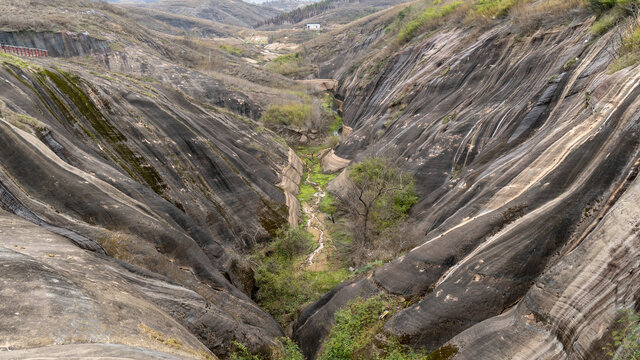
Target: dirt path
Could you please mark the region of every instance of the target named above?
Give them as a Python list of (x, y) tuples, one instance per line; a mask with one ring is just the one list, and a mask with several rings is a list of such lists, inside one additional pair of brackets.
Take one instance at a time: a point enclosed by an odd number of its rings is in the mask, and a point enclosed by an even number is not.
[(329, 270), (330, 265), (328, 259), (328, 252), (329, 248), (326, 244), (326, 229), (325, 224), (326, 218), (324, 214), (319, 211), (319, 205), (322, 199), (326, 194), (320, 185), (310, 180), (309, 172), (307, 172), (306, 182), (312, 185), (316, 190), (311, 201), (303, 206), (303, 210), (308, 218), (306, 225), (308, 231), (314, 236), (314, 240), (318, 243), (318, 248), (314, 250), (307, 259), (306, 264), (307, 268), (312, 271), (324, 271)]

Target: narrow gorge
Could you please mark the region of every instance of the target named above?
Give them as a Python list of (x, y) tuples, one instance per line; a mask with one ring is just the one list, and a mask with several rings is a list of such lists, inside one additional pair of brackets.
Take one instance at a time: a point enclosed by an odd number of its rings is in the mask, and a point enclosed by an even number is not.
[(279, 10), (277, 2), (255, 5), (236, 0), (127, 2), (0, 0), (0, 45), (47, 51), (46, 55), (1, 51), (0, 64), (0, 359), (79, 358), (286, 360), (391, 359), (635, 359), (640, 350), (640, 183), (637, 177), (640, 164), (640, 6), (635, 0), (546, 1), (330, 1)]

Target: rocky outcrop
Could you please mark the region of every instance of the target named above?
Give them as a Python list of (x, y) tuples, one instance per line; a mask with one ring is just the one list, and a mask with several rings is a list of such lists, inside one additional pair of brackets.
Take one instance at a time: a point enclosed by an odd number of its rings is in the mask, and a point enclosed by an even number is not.
[(351, 161), (347, 159), (340, 157), (336, 155), (334, 150), (332, 149), (323, 155), (320, 159), (324, 172), (332, 173), (343, 169), (349, 165)]
[(106, 54), (112, 52), (107, 41), (96, 39), (88, 34), (67, 32), (43, 32), (21, 31), (19, 32), (0, 32), (0, 44), (4, 44), (31, 48), (44, 49), (48, 50), (49, 56), (58, 57), (71, 57), (95, 54)]
[[(640, 86), (636, 68), (611, 74), (606, 71), (611, 58), (609, 35), (594, 39), (589, 29), (590, 21), (585, 17), (571, 25), (539, 30), (531, 35), (516, 34), (508, 24), (500, 23), (478, 36), (471, 30), (445, 29), (395, 52), (369, 82), (363, 83), (352, 63), (339, 63), (334, 73), (342, 74), (340, 94), (344, 99), (344, 121), (354, 132), (336, 149), (336, 155), (354, 161), (370, 154), (388, 157), (414, 171), (422, 201), (412, 209), (410, 236), (417, 246), (392, 262), (376, 270), (370, 277), (339, 287), (303, 312), (294, 332), (306, 355), (313, 359), (322, 341), (310, 339), (326, 337), (336, 311), (358, 296), (391, 293), (415, 300), (415, 304), (394, 315), (385, 325), (385, 331), (418, 348), (433, 350), (451, 341), (461, 348), (459, 358), (599, 358), (618, 310), (632, 306), (639, 290), (632, 285), (639, 254), (621, 249), (637, 243), (635, 212), (631, 210), (633, 182), (640, 143), (637, 136)], [(383, 35), (355, 38), (362, 46), (345, 47), (345, 53), (326, 61), (326, 70), (348, 57), (361, 61), (356, 55), (379, 45)], [(360, 69), (369, 68), (366, 58)]]
[(301, 214), (301, 208), (299, 200), (296, 198), (299, 192), (299, 188), (303, 173), (303, 166), (302, 162), (293, 149), (289, 148), (288, 161), (288, 165), (283, 170), (281, 175), (282, 181), (277, 185), (284, 191), (286, 199), (286, 204), (288, 208), (288, 221), (289, 225), (298, 226)]
[[(0, 288), (0, 313), (2, 317), (0, 356), (6, 351), (10, 358), (41, 356), (60, 358), (83, 356), (128, 356), (138, 358), (151, 358), (156, 356), (166, 358), (203, 358), (212, 353), (188, 330), (187, 326), (202, 326), (207, 313), (208, 302), (192, 290), (176, 285), (159, 276), (152, 276), (147, 272), (80, 249), (66, 239), (8, 213), (0, 210)], [(188, 316), (180, 323), (169, 313), (178, 309), (170, 302), (182, 302), (181, 313)], [(47, 331), (33, 331), (34, 322)], [(72, 345), (92, 342), (94, 345)]]
[[(252, 268), (236, 253), (249, 250), (259, 242), (268, 240), (287, 221), (288, 213), (283, 192), (275, 186), (287, 161), (287, 149), (266, 133), (255, 131), (252, 123), (225, 113), (208, 110), (171, 89), (86, 74), (81, 77), (63, 70), (50, 70), (7, 63), (0, 71), (0, 100), (6, 104), (2, 115), (9, 120), (0, 122), (0, 178), (3, 207), (44, 230), (50, 230), (82, 245), (83, 238), (96, 247), (82, 246), (96, 252), (85, 256), (100, 258), (100, 249), (121, 262), (115, 283), (158, 282), (157, 286), (126, 287), (121, 291), (134, 297), (141, 293), (161, 310), (161, 315), (177, 325), (146, 324), (151, 328), (163, 332), (178, 325), (195, 335), (191, 339), (174, 337), (195, 349), (208, 348), (218, 355), (227, 356), (234, 340), (246, 344), (252, 351), (266, 353), (282, 333), (280, 326), (250, 299), (253, 283)], [(52, 342), (31, 343), (25, 327), (6, 346), (26, 348), (86, 342), (64, 332)], [(113, 272), (117, 262), (95, 261), (96, 278)], [(20, 279), (19, 267), (8, 264), (2, 277)], [(32, 292), (26, 289), (3, 296), (2, 303), (15, 302), (13, 296)], [(23, 263), (29, 268), (41, 266), (26, 258), (5, 261)], [(96, 302), (118, 303), (100, 293), (92, 295)], [(16, 237), (8, 228), (0, 238), (8, 243)], [(112, 338), (114, 343), (134, 346), (138, 344)], [(135, 324), (121, 332), (138, 333)], [(97, 338), (93, 342), (107, 342), (109, 334)], [(147, 316), (141, 313), (130, 318), (144, 320)], [(112, 308), (115, 317), (124, 312)], [(120, 305), (132, 310), (130, 302)], [(71, 321), (73, 314), (59, 321)], [(80, 261), (77, 268), (86, 270)]]

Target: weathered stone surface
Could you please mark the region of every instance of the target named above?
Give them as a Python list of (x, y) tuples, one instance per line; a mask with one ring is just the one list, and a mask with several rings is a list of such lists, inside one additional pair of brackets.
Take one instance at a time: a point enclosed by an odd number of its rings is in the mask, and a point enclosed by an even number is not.
[[(0, 210), (0, 316), (0, 350), (11, 351), (9, 358), (50, 354), (57, 357), (89, 355), (90, 351), (123, 356), (148, 357), (164, 354), (167, 358), (196, 357), (211, 354), (198, 338), (188, 331), (187, 327), (202, 324), (201, 319), (210, 304), (195, 292), (157, 276), (150, 276), (139, 269), (126, 267), (114, 260), (82, 250), (63, 237), (4, 211)], [(169, 312), (179, 310), (191, 314), (190, 320), (179, 322)], [(68, 347), (64, 344), (99, 343), (91, 347)], [(165, 299), (181, 303), (181, 307), (169, 306)], [(13, 350), (29, 349), (33, 350), (18, 352)], [(123, 346), (106, 345), (106, 343), (118, 344)]]
[[(144, 89), (132, 82), (127, 86), (97, 77), (89, 81), (63, 71), (37, 71), (8, 65), (0, 71), (0, 100), (5, 104), (4, 119), (0, 120), (0, 182), (3, 188), (3, 208), (69, 238), (87, 249), (106, 252), (110, 256), (163, 277), (192, 291), (197, 309), (185, 309), (183, 300), (170, 294), (158, 301), (171, 316), (217, 354), (226, 356), (234, 340), (247, 344), (254, 351), (267, 352), (276, 337), (282, 336), (282, 330), (273, 318), (250, 300), (254, 276), (249, 266), (234, 250), (245, 251), (266, 240), (289, 219), (285, 195), (276, 185), (280, 180), (279, 173), (287, 162), (287, 149), (268, 135), (256, 132), (251, 124), (230, 115), (209, 111), (169, 88)], [(15, 113), (32, 117), (27, 122)]]
[(110, 53), (111, 49), (106, 41), (97, 39), (92, 37), (88, 34), (80, 34), (69, 32), (40, 32), (24, 31), (16, 32), (12, 31), (10, 32), (0, 32), (0, 44), (4, 44), (22, 47), (34, 48), (48, 50), (49, 56), (56, 57), (70, 57), (90, 55), (102, 55)]
[[(347, 71), (354, 65), (343, 60), (367, 61), (368, 51), (382, 35), (370, 29), (367, 42), (356, 36), (359, 46), (342, 44), (344, 54), (320, 60), (340, 80), (345, 122), (354, 131), (335, 152), (337, 156), (356, 161), (371, 154), (389, 157), (414, 171), (423, 200), (412, 209), (410, 232), (405, 236), (415, 239), (416, 248), (374, 272), (372, 278), (348, 286), (377, 285), (371, 294), (387, 292), (421, 300), (393, 316), (384, 327), (387, 333), (400, 337), (415, 347), (432, 350), (454, 339), (462, 347), (461, 358), (597, 358), (602, 355), (600, 346), (617, 310), (631, 305), (627, 299), (636, 299), (639, 290), (612, 274), (606, 275), (623, 286), (605, 295), (590, 275), (581, 275), (578, 263), (592, 270), (613, 263), (625, 268), (637, 263), (637, 254), (628, 250), (599, 261), (594, 252), (572, 250), (578, 243), (586, 244), (607, 218), (633, 226), (638, 208), (629, 207), (626, 212), (613, 212), (612, 207), (626, 188), (624, 184), (637, 165), (640, 100), (637, 69), (626, 69), (610, 75), (606, 69), (611, 57), (609, 34), (591, 42), (590, 21), (582, 19), (580, 24), (544, 30), (517, 40), (509, 25), (499, 24), (480, 35), (462, 30), (442, 30), (395, 53), (369, 83), (358, 82), (362, 74)], [(340, 287), (330, 298), (312, 305), (294, 330), (307, 357), (316, 356), (319, 342), (305, 342), (304, 334), (315, 332), (324, 337), (333, 322), (335, 311), (360, 294)], [(532, 314), (547, 335), (541, 335), (519, 316)], [(611, 231), (612, 241), (637, 242), (637, 236)], [(562, 283), (553, 274), (562, 268), (567, 270)], [(373, 27), (374, 18), (358, 25)], [(596, 315), (591, 312), (606, 308), (606, 314)], [(517, 331), (529, 327), (529, 337)], [(578, 58), (569, 68), (566, 61)], [(570, 279), (582, 287), (570, 286)], [(510, 314), (500, 315), (517, 306)]]

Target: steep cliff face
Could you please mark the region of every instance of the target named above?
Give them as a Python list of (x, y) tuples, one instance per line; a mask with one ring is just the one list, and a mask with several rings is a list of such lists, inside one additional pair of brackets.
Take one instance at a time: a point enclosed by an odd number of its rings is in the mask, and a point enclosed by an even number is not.
[(21, 31), (19, 32), (0, 32), (0, 43), (9, 45), (41, 49), (45, 49), (49, 51), (49, 56), (58, 57), (71, 57), (95, 54), (105, 54), (112, 51), (106, 41), (97, 39), (92, 37), (88, 34), (80, 34), (68, 32), (43, 32)]
[[(583, 15), (566, 25), (543, 28), (532, 34), (521, 33), (509, 23), (499, 22), (491, 28), (446, 28), (390, 52), (384, 33), (385, 20), (365, 19), (352, 31), (363, 35), (338, 37), (333, 45), (316, 41), (315, 47), (332, 46), (343, 52), (339, 56), (319, 55), (324, 75), (334, 74), (341, 82), (340, 94), (344, 99), (344, 121), (354, 131), (335, 151), (336, 156), (356, 161), (369, 154), (390, 157), (414, 171), (423, 200), (413, 208), (409, 236), (416, 240), (414, 249), (365, 278), (344, 284), (304, 311), (294, 333), (307, 356), (314, 357), (331, 326), (335, 312), (356, 297), (390, 292), (416, 302), (387, 321), (384, 330), (418, 348), (433, 350), (449, 342), (459, 347), (458, 358), (600, 358), (618, 310), (633, 306), (637, 297), (637, 252), (630, 249), (637, 244), (635, 196), (638, 150), (638, 108), (638, 69), (628, 68), (612, 74), (606, 71), (614, 53), (610, 34), (595, 39), (589, 28), (592, 21)], [(389, 54), (386, 58), (366, 56), (381, 49)]]
[[(145, 314), (131, 320), (130, 334), (145, 333), (132, 322), (141, 322), (162, 333), (161, 318), (172, 318), (182, 330), (187, 329), (197, 336), (200, 346), (183, 337), (176, 337), (191, 350), (202, 349), (202, 344), (219, 355), (227, 353), (234, 339), (246, 344), (254, 351), (266, 351), (282, 333), (279, 325), (249, 298), (254, 284), (251, 268), (235, 252), (251, 249), (257, 243), (271, 238), (275, 230), (287, 223), (288, 212), (283, 191), (275, 185), (281, 181), (279, 173), (288, 163), (288, 149), (250, 120), (188, 99), (181, 93), (167, 87), (145, 83), (123, 75), (116, 78), (69, 69), (53, 69), (49, 59), (38, 59), (38, 66), (7, 57), (0, 73), (0, 112), (0, 207), (42, 228), (32, 240), (41, 246), (51, 237), (64, 246), (73, 243), (96, 254), (70, 255), (53, 253), (53, 264), (43, 263), (40, 255), (32, 254), (27, 235), (17, 238), (1, 236), (9, 261), (39, 273), (41, 268), (66, 280), (50, 286), (55, 293), (68, 282), (76, 284), (76, 291), (90, 294), (88, 303), (106, 301), (102, 292), (95, 293), (84, 283), (78, 285), (75, 279), (82, 276), (83, 263), (96, 262), (96, 280), (114, 276), (113, 283), (122, 284), (124, 293), (153, 293), (144, 300), (162, 311), (156, 325), (144, 323)], [(12, 338), (11, 348), (35, 347), (27, 338)], [(63, 271), (63, 261), (57, 262), (57, 256), (84, 258)], [(44, 339), (39, 346), (79, 343), (70, 337), (66, 340)], [(3, 304), (17, 302), (24, 292), (3, 293)], [(65, 339), (80, 330), (65, 326), (55, 338)], [(153, 280), (136, 280), (135, 273), (151, 276)], [(99, 328), (101, 321), (97, 319), (86, 326)], [(66, 292), (54, 301), (70, 301)], [(105, 318), (104, 326), (113, 326), (115, 319)], [(122, 301), (128, 309), (139, 300)], [(3, 327), (3, 340), (13, 331)], [(105, 334), (97, 342), (108, 342), (109, 334)], [(3, 232), (14, 232), (8, 224)], [(16, 276), (11, 266), (5, 271)], [(103, 253), (118, 260), (110, 260)]]

